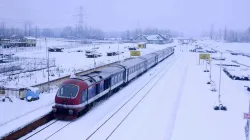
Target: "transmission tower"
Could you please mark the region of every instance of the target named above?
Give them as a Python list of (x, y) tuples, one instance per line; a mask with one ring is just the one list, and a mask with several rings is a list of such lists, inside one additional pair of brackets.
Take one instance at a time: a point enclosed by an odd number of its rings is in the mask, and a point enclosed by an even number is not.
[(83, 7), (81, 6), (79, 7), (78, 16), (78, 21), (77, 34), (78, 37), (83, 37)]

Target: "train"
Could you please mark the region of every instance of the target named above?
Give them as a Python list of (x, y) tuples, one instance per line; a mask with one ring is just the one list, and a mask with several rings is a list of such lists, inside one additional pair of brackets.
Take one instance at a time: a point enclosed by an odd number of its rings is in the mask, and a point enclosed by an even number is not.
[(110, 97), (113, 93), (117, 92), (120, 88), (125, 86), (129, 84), (132, 80), (146, 72), (153, 67), (165, 59), (174, 54), (174, 47), (168, 47), (158, 51), (134, 58), (127, 59), (121, 62), (112, 64), (99, 70), (94, 71), (87, 74), (71, 77), (67, 79), (61, 83), (57, 92), (55, 96), (55, 104), (52, 108), (53, 116), (58, 119), (71, 120), (78, 118), (82, 114), (92, 108), (95, 103), (103, 97)]

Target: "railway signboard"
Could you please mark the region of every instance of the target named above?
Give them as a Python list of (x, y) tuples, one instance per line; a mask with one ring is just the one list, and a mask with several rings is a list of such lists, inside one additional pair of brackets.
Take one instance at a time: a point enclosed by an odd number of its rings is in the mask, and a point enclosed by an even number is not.
[(130, 51), (130, 56), (140, 56), (141, 55), (140, 51), (132, 50), (134, 51)]
[(244, 119), (250, 120), (250, 113), (244, 113)]
[(199, 65), (200, 63), (201, 58), (203, 60), (208, 60), (210, 63), (210, 54), (208, 54), (200, 53), (199, 56)]
[(210, 54), (200, 54), (199, 57), (200, 59), (204, 59), (209, 60), (210, 58)]

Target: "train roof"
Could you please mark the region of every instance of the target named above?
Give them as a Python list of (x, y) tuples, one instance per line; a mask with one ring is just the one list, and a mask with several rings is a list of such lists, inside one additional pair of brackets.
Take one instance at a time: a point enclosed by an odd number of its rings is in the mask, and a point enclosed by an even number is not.
[(73, 78), (69, 78), (71, 79), (75, 79), (84, 81), (88, 86), (94, 84), (95, 82), (92, 78), (84, 75), (80, 75), (82, 76), (77, 76)]
[(156, 54), (152, 53), (148, 54), (138, 57), (141, 58), (145, 58), (147, 60), (152, 58), (156, 56)]
[(113, 64), (115, 65), (119, 65), (123, 66), (127, 68), (129, 68), (140, 63), (144, 62), (145, 60), (139, 58), (135, 58), (133, 59), (129, 59), (121, 62), (117, 64)]
[(165, 52), (163, 50), (159, 50), (153, 53), (160, 54)]
[(102, 73), (108, 73), (112, 74), (120, 72), (123, 72), (125, 70), (123, 68), (119, 67), (118, 67), (115, 65), (111, 65), (109, 66), (104, 68), (99, 71)]

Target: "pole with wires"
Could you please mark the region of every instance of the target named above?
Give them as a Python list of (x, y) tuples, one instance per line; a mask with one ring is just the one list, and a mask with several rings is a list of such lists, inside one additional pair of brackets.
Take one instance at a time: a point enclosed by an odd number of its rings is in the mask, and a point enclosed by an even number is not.
[(120, 62), (119, 55), (120, 55), (119, 48), (119, 41), (118, 44), (118, 64)]
[[(219, 92), (218, 96), (218, 100), (220, 104), (221, 102), (220, 97), (221, 97), (220, 93), (221, 87), (221, 69), (222, 65), (221, 61), (222, 61), (221, 59), (220, 62), (220, 72), (219, 85), (219, 89), (218, 94)], [(222, 60), (222, 52), (221, 53), (221, 58)]]
[[(212, 61), (211, 56), (212, 58), (212, 53), (210, 55), (210, 76), (209, 74), (210, 79), (210, 83), (212, 83), (212, 72), (211, 74), (212, 70), (211, 72), (212, 68)], [(211, 51), (212, 52), (212, 48)]]
[(222, 52), (220, 52), (221, 56), (220, 61), (220, 71), (219, 84), (218, 99), (219, 105), (214, 107), (214, 110), (220, 110), (227, 111), (227, 107), (226, 106), (222, 106), (224, 105), (221, 103), (221, 92), (220, 94), (221, 86), (221, 72), (222, 62), (221, 64), (222, 58)]
[(96, 68), (96, 64), (95, 57), (96, 54), (95, 51), (96, 53), (95, 48), (95, 44), (94, 47), (94, 54), (93, 52), (94, 58), (94, 72)]
[(47, 63), (47, 67), (48, 81), (48, 92), (50, 92), (50, 85), (49, 80), (50, 82), (49, 75), (49, 49), (47, 45), (47, 40), (45, 37), (46, 51)]

